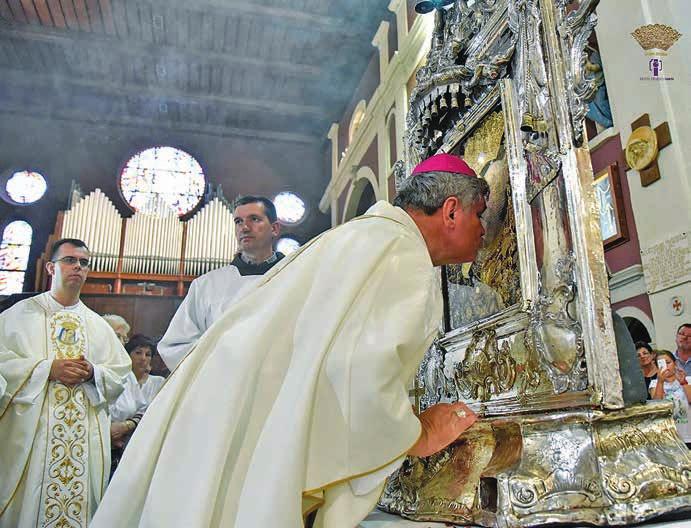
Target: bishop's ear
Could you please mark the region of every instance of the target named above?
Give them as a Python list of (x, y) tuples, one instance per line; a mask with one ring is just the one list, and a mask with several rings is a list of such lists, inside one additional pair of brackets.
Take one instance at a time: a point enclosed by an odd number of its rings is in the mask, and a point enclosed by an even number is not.
[(456, 196), (449, 196), (444, 202), (442, 206), (442, 212), (444, 223), (450, 225), (455, 222), (455, 217), (457, 213), (460, 206), (460, 202)]

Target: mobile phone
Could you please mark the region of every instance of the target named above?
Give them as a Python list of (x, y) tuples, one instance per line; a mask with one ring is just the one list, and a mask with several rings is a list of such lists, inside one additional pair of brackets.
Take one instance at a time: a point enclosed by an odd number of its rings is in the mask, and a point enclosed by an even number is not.
[(656, 362), (659, 370), (666, 370), (667, 368), (667, 364), (665, 359), (661, 358), (659, 360), (658, 358)]

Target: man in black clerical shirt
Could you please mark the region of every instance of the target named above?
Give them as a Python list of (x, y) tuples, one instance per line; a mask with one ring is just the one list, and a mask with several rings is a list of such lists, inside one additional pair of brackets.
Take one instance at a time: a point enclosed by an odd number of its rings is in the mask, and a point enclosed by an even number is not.
[(282, 254), (273, 250), (273, 242), (280, 235), (280, 225), (277, 220), (275, 205), (265, 197), (245, 196), (237, 199), (235, 203), (234, 216), (235, 231), (240, 250), (230, 264), (236, 266), (241, 275), (263, 275), (278, 261), (283, 258)]
[(285, 256), (274, 250), (274, 242), (281, 233), (274, 204), (267, 198), (259, 196), (243, 196), (236, 200), (233, 214), (239, 250), (230, 265), (211, 271), (193, 281), (187, 295), (178, 309), (158, 347), (159, 354), (171, 372), (187, 354), (202, 335), (229, 307), (237, 301), (248, 287)]

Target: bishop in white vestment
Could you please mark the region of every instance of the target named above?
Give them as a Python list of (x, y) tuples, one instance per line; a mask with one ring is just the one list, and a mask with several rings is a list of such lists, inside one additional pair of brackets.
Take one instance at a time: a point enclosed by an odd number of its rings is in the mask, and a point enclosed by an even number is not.
[[(436, 405), (425, 411), (444, 417), (437, 421), (415, 416), (408, 397), (408, 385), (424, 353), (437, 334), (442, 316), (442, 303), (436, 264), (472, 260), (480, 246), (486, 183), (454, 170), (444, 176), (453, 186), (443, 186), (431, 198), (436, 212), (410, 211), (379, 201), (367, 214), (316, 238), (260, 279), (242, 299), (227, 310), (172, 373), (138, 427), (92, 523), (92, 528), (154, 528), (172, 526), (203, 528), (303, 527), (303, 516), (318, 508), (315, 527), (354, 528), (375, 505), (387, 477), (409, 453), (427, 457), (450, 443), (475, 422), (471, 411), (461, 403)], [(465, 174), (474, 175), (463, 161), (453, 156), (453, 164), (443, 157), (441, 166), (460, 166)], [(463, 201), (454, 194), (468, 194)]]
[[(110, 421), (108, 406), (121, 394), (124, 378), (130, 370), (130, 359), (110, 326), (97, 314), (77, 299), (88, 268), (87, 249), (66, 243), (58, 250), (62, 258), (49, 262), (53, 266), (62, 268), (53, 279), (54, 283), (68, 283), (74, 294), (74, 303), (66, 306), (59, 303), (49, 292), (21, 301), (0, 315), (0, 376), (8, 383), (0, 399), (0, 528), (86, 528), (105, 490), (110, 470)], [(82, 378), (68, 384), (53, 380), (57, 365), (75, 364), (67, 360), (90, 366)], [(69, 265), (63, 259), (77, 259), (70, 251), (80, 258)], [(79, 369), (68, 365), (67, 370), (77, 373)]]

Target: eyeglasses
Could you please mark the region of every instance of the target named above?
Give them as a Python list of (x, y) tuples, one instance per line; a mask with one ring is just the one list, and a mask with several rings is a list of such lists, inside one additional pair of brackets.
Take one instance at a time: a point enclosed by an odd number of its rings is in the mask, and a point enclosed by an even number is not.
[(87, 269), (90, 267), (90, 260), (86, 258), (79, 258), (72, 256), (66, 256), (53, 260), (53, 262), (61, 262), (69, 266), (75, 265), (75, 264), (79, 263), (80, 267)]

